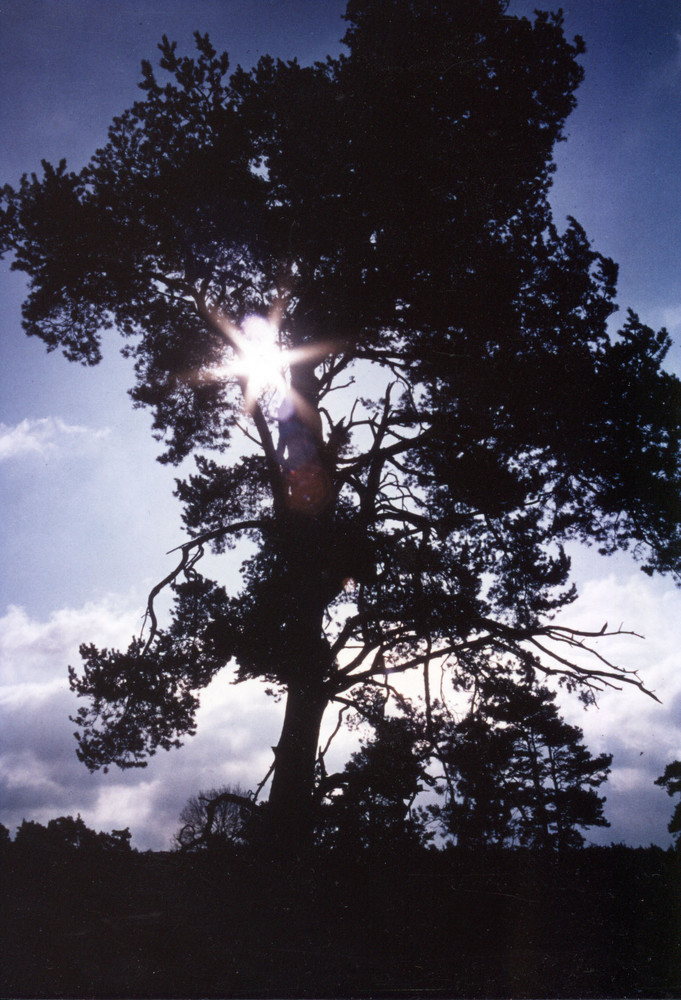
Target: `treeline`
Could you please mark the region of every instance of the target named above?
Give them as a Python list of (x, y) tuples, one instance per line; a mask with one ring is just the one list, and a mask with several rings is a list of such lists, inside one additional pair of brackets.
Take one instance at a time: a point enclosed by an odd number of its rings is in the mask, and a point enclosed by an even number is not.
[[(71, 816), (63, 816), (52, 819), (45, 825), (35, 821), (24, 819), (16, 832), (13, 844), (17, 851), (30, 852), (80, 851), (86, 853), (127, 852), (131, 851), (131, 833), (129, 828), (107, 832), (97, 832), (87, 827), (79, 814), (75, 819)], [(4, 850), (11, 841), (10, 831), (4, 824), (0, 824), (0, 844)]]

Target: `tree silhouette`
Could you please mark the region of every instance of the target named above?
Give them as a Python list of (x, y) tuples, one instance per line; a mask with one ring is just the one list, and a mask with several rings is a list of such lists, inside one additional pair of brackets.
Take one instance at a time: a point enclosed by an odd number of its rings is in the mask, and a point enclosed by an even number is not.
[(373, 737), (363, 741), (361, 749), (353, 754), (341, 774), (322, 777), (319, 790), (327, 798), (319, 814), (318, 842), (323, 848), (333, 850), (355, 859), (363, 852), (386, 856), (399, 856), (430, 839), (427, 812), (415, 804), (418, 794), (434, 783), (426, 767), (432, 750), (429, 741), (425, 740), (418, 716), (412, 712), (405, 715), (385, 717), (377, 721)]
[[(666, 792), (670, 797), (676, 795), (681, 794), (681, 761), (675, 760), (667, 765), (663, 774), (655, 780), (655, 784), (665, 788)], [(677, 850), (681, 844), (681, 800), (675, 804), (671, 820), (668, 825), (668, 831), (676, 836), (675, 842)]]
[(584, 844), (583, 828), (609, 825), (603, 814), (604, 799), (596, 791), (608, 776), (613, 755), (604, 753), (593, 757), (582, 741), (584, 732), (562, 720), (555, 704), (556, 695), (545, 687), (512, 681), (501, 673), (492, 684), (484, 684), (476, 705), (461, 721), (448, 727), (438, 753), (447, 770), (449, 798), (441, 813), (460, 846), (472, 847), (521, 845), (560, 853)]
[(35, 821), (23, 820), (16, 833), (14, 844), (21, 848), (35, 852), (74, 851), (91, 854), (99, 854), (103, 852), (122, 852), (127, 853), (131, 851), (131, 834), (129, 829), (113, 830), (109, 834), (103, 831), (97, 832), (87, 827), (79, 814), (75, 819), (70, 816), (63, 816), (48, 820), (47, 827)]
[[(582, 42), (565, 40), (560, 16), (508, 17), (504, 0), (349, 1), (344, 56), (308, 67), (264, 57), (250, 73), (240, 68), (227, 78), (228, 60), (197, 32), (197, 57), (181, 56), (165, 37), (161, 45), (162, 79), (144, 62), (141, 100), (114, 120), (106, 143), (79, 174), (60, 163), (3, 190), (0, 246), (31, 279), (24, 311), (25, 331), (87, 366), (99, 362), (102, 334), (115, 327), (136, 363), (135, 405), (150, 406), (166, 463), (196, 455), (197, 471), (177, 484), (189, 538), (179, 546), (180, 564), (149, 597), (148, 633), (121, 652), (83, 646), (84, 672), (71, 671), (71, 686), (87, 703), (77, 714), (79, 756), (89, 768), (142, 766), (149, 754), (178, 745), (194, 731), (198, 694), (227, 663), (285, 693), (286, 708), (268, 796), (272, 839), (286, 855), (311, 837), (315, 763), (323, 714), (330, 703), (353, 703), (359, 691), (409, 670), (424, 670), (438, 658), (464, 673), (480, 650), (496, 651), (591, 688), (640, 679), (601, 658), (576, 662), (590, 636), (554, 623), (551, 615), (573, 599), (565, 542), (593, 541), (604, 554), (630, 548), (647, 572), (674, 570), (679, 558), (679, 382), (661, 368), (669, 341), (630, 315), (617, 335), (606, 327), (614, 308), (616, 266), (595, 251), (575, 219), (559, 232), (547, 201), (554, 145), (575, 102)], [(207, 545), (217, 552), (248, 539), (238, 594), (197, 574), (196, 563)], [(170, 624), (159, 627), (153, 601), (162, 585), (173, 587), (175, 602)]]
[(201, 792), (190, 797), (181, 812), (179, 818), (181, 825), (175, 836), (176, 845), (182, 850), (210, 849), (222, 849), (242, 847), (248, 843), (248, 822), (252, 812), (247, 793), (239, 786), (227, 785)]

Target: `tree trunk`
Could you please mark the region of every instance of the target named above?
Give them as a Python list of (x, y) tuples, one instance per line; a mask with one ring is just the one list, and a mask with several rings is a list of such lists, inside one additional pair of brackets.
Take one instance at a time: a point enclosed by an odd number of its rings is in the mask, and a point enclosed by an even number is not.
[(267, 811), (269, 846), (275, 854), (284, 859), (300, 858), (311, 848), (314, 829), (314, 775), (318, 749), (321, 721), (328, 702), (328, 696), (320, 684), (301, 683), (296, 681), (289, 684), (283, 726), (279, 742), (275, 750), (275, 765)]

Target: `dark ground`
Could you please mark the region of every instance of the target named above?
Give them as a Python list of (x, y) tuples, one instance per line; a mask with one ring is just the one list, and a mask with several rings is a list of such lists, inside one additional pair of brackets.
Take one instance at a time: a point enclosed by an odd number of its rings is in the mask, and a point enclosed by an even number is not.
[(1, 997), (681, 997), (681, 858), (678, 853), (618, 847), (585, 849), (558, 863), (519, 852), (479, 855), (427, 852), (409, 859), (318, 866), (301, 870), (222, 857), (132, 853), (85, 855), (78, 851), (28, 852), (8, 844), (2, 855)]

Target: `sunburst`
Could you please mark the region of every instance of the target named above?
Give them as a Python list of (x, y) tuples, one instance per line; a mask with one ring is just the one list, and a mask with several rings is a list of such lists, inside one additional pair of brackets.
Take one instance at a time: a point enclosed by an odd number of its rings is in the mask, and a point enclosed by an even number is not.
[(323, 343), (292, 348), (287, 348), (282, 344), (280, 330), (273, 318), (254, 314), (246, 317), (239, 328), (231, 324), (220, 323), (233, 356), (227, 361), (211, 368), (209, 373), (212, 378), (223, 380), (237, 379), (242, 387), (245, 408), (250, 412), (264, 396), (276, 396), (282, 399), (291, 398), (296, 406), (304, 408), (306, 404), (291, 387), (291, 368), (304, 361), (320, 361), (334, 352), (332, 345)]

